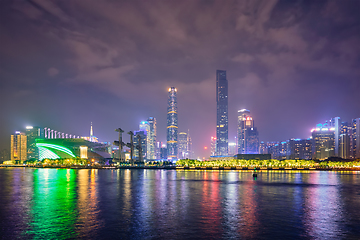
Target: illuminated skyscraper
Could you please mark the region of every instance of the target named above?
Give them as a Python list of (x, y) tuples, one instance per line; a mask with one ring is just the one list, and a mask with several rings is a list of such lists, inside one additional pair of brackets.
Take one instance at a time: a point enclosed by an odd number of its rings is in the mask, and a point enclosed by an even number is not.
[(144, 156), (146, 156), (146, 159), (149, 160), (150, 154), (149, 141), (150, 143), (150, 126), (149, 122), (145, 121), (141, 121), (139, 125), (139, 131), (141, 131), (146, 135), (142, 136), (144, 135), (140, 135), (146, 139), (142, 139), (142, 142), (145, 143), (142, 147)]
[(259, 152), (259, 139), (258, 132), (256, 127), (254, 127), (254, 123), (253, 119), (250, 115), (250, 111), (246, 109), (243, 109), (238, 111), (238, 154), (258, 154)]
[[(140, 161), (139, 156), (139, 150), (140, 148), (142, 153), (141, 156), (141, 161), (143, 161), (147, 159), (147, 132), (143, 130), (139, 130), (141, 131), (134, 131), (134, 134), (133, 143), (135, 147), (134, 148), (134, 154), (133, 156), (136, 161)], [(140, 138), (141, 141), (139, 141), (139, 136)], [(141, 149), (140, 147), (141, 145)]]
[(156, 119), (153, 117), (149, 117), (148, 120), (149, 127), (148, 142), (147, 146), (148, 160), (155, 160), (156, 158), (156, 138), (157, 134), (156, 125)]
[(226, 76), (226, 71), (220, 70), (216, 70), (216, 93), (217, 111), (217, 115), (216, 138), (216, 155), (223, 156), (228, 156), (228, 82)]
[(178, 146), (178, 123), (177, 102), (177, 89), (174, 87), (172, 87), (168, 89), (168, 97), (167, 118), (167, 156), (168, 160), (177, 160)]
[(38, 150), (36, 146), (36, 142), (35, 139), (40, 138), (44, 138), (44, 131), (39, 127), (27, 126), (26, 128), (27, 146), (27, 159), (34, 159), (34, 158), (38, 160), (39, 159), (39, 155)]
[(357, 118), (352, 120), (351, 129), (351, 148), (350, 152), (352, 156), (352, 158), (360, 159), (360, 118)]
[(16, 163), (22, 163), (27, 160), (27, 138), (25, 134), (18, 131), (17, 132), (16, 130), (15, 135), (11, 135), (11, 138), (10, 160), (15, 162)]
[(188, 158), (188, 136), (186, 132), (180, 132), (178, 135), (178, 159), (184, 159)]
[(322, 124), (318, 124), (315, 128), (311, 130), (312, 134), (312, 149), (313, 159), (324, 160), (330, 157), (336, 156), (335, 153), (335, 127), (334, 127), (328, 124), (330, 123), (328, 123)]

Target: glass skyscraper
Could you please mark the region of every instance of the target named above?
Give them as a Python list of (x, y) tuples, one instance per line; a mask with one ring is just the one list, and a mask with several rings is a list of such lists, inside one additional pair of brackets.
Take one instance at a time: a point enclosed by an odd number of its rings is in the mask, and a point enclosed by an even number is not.
[(242, 109), (238, 111), (238, 154), (258, 154), (259, 152), (259, 140), (257, 128), (254, 126), (254, 122), (253, 119), (250, 115), (250, 111), (246, 109)]
[(151, 160), (155, 160), (156, 158), (156, 134), (157, 136), (156, 127), (156, 120), (154, 117), (150, 117), (149, 116), (148, 121), (150, 128), (149, 136), (148, 149), (148, 159)]
[(216, 70), (216, 92), (217, 112), (217, 116), (216, 139), (216, 155), (221, 156), (228, 156), (228, 82), (226, 78), (226, 71), (220, 70)]
[(177, 104), (177, 89), (174, 87), (172, 87), (168, 89), (168, 97), (167, 118), (167, 156), (168, 160), (177, 160), (178, 148), (178, 125)]

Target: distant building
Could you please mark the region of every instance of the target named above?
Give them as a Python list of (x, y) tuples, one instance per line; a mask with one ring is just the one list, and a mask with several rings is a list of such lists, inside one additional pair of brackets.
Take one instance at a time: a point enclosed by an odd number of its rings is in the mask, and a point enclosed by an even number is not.
[(350, 158), (356, 158), (356, 128), (356, 119), (352, 119), (352, 120), (349, 126), (350, 143)]
[(27, 139), (27, 159), (39, 159), (39, 154), (38, 150), (36, 146), (36, 141), (34, 141), (38, 138), (44, 138), (44, 130), (39, 127), (27, 126), (25, 131)]
[(350, 136), (351, 132), (348, 125), (349, 125), (348, 122), (342, 122), (341, 125), (340, 133), (339, 138), (339, 154), (338, 156), (345, 159), (349, 159), (350, 157)]
[(226, 77), (226, 71), (220, 70), (216, 70), (216, 91), (217, 113), (216, 139), (216, 155), (221, 156), (228, 156), (228, 81)]
[(300, 145), (299, 158), (307, 160), (312, 159), (312, 141), (309, 137), (309, 139), (301, 139), (300, 141)]
[(356, 158), (359, 159), (360, 159), (360, 118), (357, 118), (356, 121)]
[(169, 96), (168, 94), (168, 98), (167, 117), (167, 158), (170, 160), (177, 160), (178, 146), (178, 122), (177, 101), (177, 90), (174, 86), (168, 89)]
[(14, 135), (11, 135), (10, 152), (10, 160), (16, 163), (22, 163), (27, 160), (27, 139), (26, 134), (18, 131), (16, 131)]
[[(134, 136), (133, 140), (134, 148), (133, 159), (134, 157), (135, 161), (142, 161), (147, 160), (147, 132), (143, 130), (141, 131), (134, 131)], [(139, 159), (139, 152), (140, 148), (142, 153), (141, 156), (142, 159)], [(140, 137), (140, 142), (139, 140)]]
[(253, 119), (250, 115), (250, 111), (246, 109), (243, 109), (238, 111), (238, 153), (241, 154), (258, 154), (259, 152), (259, 137), (258, 132), (256, 127), (254, 127), (254, 123)]
[(336, 156), (335, 153), (335, 127), (330, 127), (332, 126), (327, 123), (323, 124), (325, 125), (319, 124), (318, 123), (317, 127), (311, 130), (312, 134), (312, 149), (313, 159), (324, 160), (330, 157), (332, 157)]
[(188, 158), (188, 136), (186, 132), (180, 132), (178, 136), (178, 159), (184, 159)]
[(162, 145), (163, 145), (163, 143), (158, 141), (157, 143), (156, 141), (156, 159), (161, 159), (161, 153), (160, 153)]
[(9, 161), (10, 159), (10, 153), (8, 149), (4, 149), (0, 151), (0, 164), (1, 164), (5, 161)]
[(215, 156), (216, 154), (216, 137), (211, 137), (211, 156)]
[(148, 157), (149, 160), (153, 160), (157, 159), (156, 154), (156, 141), (157, 131), (156, 124), (156, 120), (154, 117), (150, 117), (149, 116), (148, 121), (150, 128), (148, 139), (148, 147), (147, 151)]
[(146, 134), (145, 139), (142, 139), (143, 143), (144, 141), (144, 146), (142, 146), (144, 156), (146, 156), (146, 159), (149, 160), (150, 160), (150, 157), (151, 153), (149, 145), (151, 136), (150, 135), (150, 125), (148, 121), (141, 121), (139, 125), (139, 131), (142, 131)]
[(349, 126), (350, 130), (349, 129), (350, 141), (350, 157), (353, 158), (360, 159), (360, 118), (356, 118), (351, 121), (351, 125)]
[(168, 156), (167, 155), (167, 148), (165, 147), (161, 147), (160, 150), (160, 159), (163, 160), (167, 160)]
[(237, 154), (236, 143), (234, 142), (229, 142), (228, 147), (228, 154), (229, 156), (233, 156)]
[(273, 160), (274, 159), (279, 159), (280, 157), (279, 142), (267, 142), (266, 145), (267, 151), (268, 149), (268, 154), (271, 154)]
[(193, 158), (192, 143), (192, 139), (190, 135), (189, 131), (188, 129), (187, 138), (187, 156), (190, 160), (191, 159)]
[(301, 140), (299, 139), (289, 139), (287, 145), (287, 155), (286, 153), (287, 159), (300, 159), (301, 144)]
[(259, 145), (259, 154), (268, 154), (268, 149), (266, 143), (265, 144), (262, 140)]

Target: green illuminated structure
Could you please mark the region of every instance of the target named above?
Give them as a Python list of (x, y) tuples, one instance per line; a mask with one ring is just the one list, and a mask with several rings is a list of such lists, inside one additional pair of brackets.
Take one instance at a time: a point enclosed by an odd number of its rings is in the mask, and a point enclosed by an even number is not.
[(69, 158), (74, 158), (76, 157), (72, 151), (70, 149), (60, 145), (54, 144), (45, 143), (41, 143), (37, 142), (36, 144), (36, 148), (37, 146), (39, 150), (39, 159), (40, 161), (44, 159), (50, 159)]

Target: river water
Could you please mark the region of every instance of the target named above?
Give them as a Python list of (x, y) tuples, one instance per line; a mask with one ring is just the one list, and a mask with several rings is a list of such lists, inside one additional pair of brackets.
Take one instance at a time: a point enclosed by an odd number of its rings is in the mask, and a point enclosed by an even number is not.
[(360, 239), (360, 172), (292, 171), (266, 171), (258, 173), (258, 177), (254, 179), (251, 171), (200, 171), (178, 170), (151, 170), (141, 169), (125, 170), (83, 169), (79, 170), (64, 169), (0, 168), (0, 235), (2, 239), (162, 239)]

